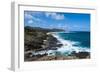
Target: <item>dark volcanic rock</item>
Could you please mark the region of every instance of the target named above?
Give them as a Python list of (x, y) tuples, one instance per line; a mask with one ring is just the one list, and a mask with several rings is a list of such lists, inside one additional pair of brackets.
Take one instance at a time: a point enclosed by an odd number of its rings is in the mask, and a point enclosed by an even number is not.
[[(51, 35), (47, 35), (48, 32), (60, 31), (64, 31), (63, 30), (57, 29), (52, 29), (54, 30), (49, 29), (37, 28), (29, 27), (25, 27), (24, 36), (24, 52), (31, 51), (35, 51), (36, 52), (46, 50), (56, 50), (57, 48), (62, 46), (63, 44), (60, 43), (55, 37)], [(29, 56), (33, 54), (30, 53), (26, 53), (28, 54), (24, 54), (25, 60), (29, 58), (31, 57)], [(41, 55), (40, 54), (36, 56), (35, 55), (33, 59), (35, 59), (42, 56), (46, 55), (47, 54)], [(46, 40), (45, 44), (44, 41), (44, 40)]]
[(80, 58), (85, 58), (91, 54), (88, 52), (80, 52), (75, 55)]
[[(47, 38), (47, 42), (44, 44), (49, 48), (53, 48), (51, 47), (55, 48), (53, 47), (57, 48), (55, 47), (61, 47), (63, 45), (57, 40), (58, 39), (53, 36), (51, 35), (50, 34)], [(58, 43), (59, 43), (59, 44), (58, 45)]]
[(32, 54), (33, 53), (29, 53), (25, 54), (24, 52), (24, 59), (30, 58)]
[(77, 57), (80, 59), (90, 57), (90, 53), (88, 52), (79, 52), (77, 53), (74, 51), (70, 54)]

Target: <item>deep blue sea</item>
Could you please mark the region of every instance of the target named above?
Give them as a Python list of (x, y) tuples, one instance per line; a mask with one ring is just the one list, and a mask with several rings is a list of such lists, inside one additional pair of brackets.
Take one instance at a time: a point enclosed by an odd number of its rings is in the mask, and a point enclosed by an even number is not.
[(82, 52), (82, 51), (86, 52), (90, 52), (90, 32), (75, 31), (73, 32), (56, 32), (50, 33), (56, 38), (57, 38), (58, 41), (62, 44), (64, 45), (60, 47), (56, 47), (59, 49), (55, 50), (41, 51), (37, 53), (34, 54), (39, 54), (48, 53), (48, 55), (65, 55), (66, 56), (70, 54), (74, 51), (78, 53), (78, 52)]
[(73, 45), (73, 46), (77, 46), (82, 47), (90, 48), (90, 32), (81, 32), (75, 31), (77, 32), (64, 33), (58, 33), (58, 36), (63, 39), (66, 40), (67, 40), (75, 42), (79, 42), (78, 43)]
[(90, 52), (90, 32), (86, 32), (85, 30), (85, 32), (79, 31), (76, 31), (72, 32), (61, 32), (53, 33), (53, 36), (57, 38), (60, 42), (61, 44), (62, 42), (63, 46), (57, 49), (55, 52), (58, 52), (64, 55), (67, 55), (72, 53), (73, 51), (78, 52), (83, 52), (81, 51), (86, 52)]

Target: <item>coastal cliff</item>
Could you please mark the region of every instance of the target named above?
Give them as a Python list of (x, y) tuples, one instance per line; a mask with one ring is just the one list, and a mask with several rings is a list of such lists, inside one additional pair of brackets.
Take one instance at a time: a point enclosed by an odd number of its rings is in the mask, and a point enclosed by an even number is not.
[[(46, 50), (53, 50), (58, 49), (55, 47), (60, 47), (63, 45), (54, 37), (50, 34), (47, 33), (52, 32), (64, 31), (65, 30), (57, 29), (45, 29), (37, 27), (33, 27), (35, 28), (27, 26), (26, 25), (24, 32), (24, 41), (25, 39), (24, 44), (24, 59), (26, 60), (31, 57), (35, 55), (31, 53), (34, 52), (36, 52)], [(43, 54), (43, 55), (47, 55), (45, 54), (47, 53)], [(57, 45), (58, 42), (60, 43), (58, 44)]]
[[(52, 28), (54, 29), (49, 29), (45, 28), (35, 27), (25, 26), (24, 29), (24, 61), (37, 61), (52, 60), (60, 60), (77, 59), (90, 58), (90, 53), (88, 52), (79, 52), (77, 54), (74, 50), (70, 55), (66, 56), (61, 55), (59, 52), (58, 53), (57, 51), (55, 56), (53, 55), (49, 55), (49, 57), (47, 51), (52, 50), (57, 50), (57, 48), (59, 48), (64, 45), (55, 37), (50, 33), (53, 32), (64, 32), (64, 30), (60, 29), (56, 29)], [(50, 54), (52, 54), (51, 52)]]

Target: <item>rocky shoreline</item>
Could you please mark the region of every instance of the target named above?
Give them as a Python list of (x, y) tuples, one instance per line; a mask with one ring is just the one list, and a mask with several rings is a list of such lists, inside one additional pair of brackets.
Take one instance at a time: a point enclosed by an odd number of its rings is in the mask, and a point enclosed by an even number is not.
[(79, 59), (90, 59), (90, 57), (89, 52), (80, 52), (73, 55), (65, 56), (47, 56), (47, 54), (39, 55), (32, 57), (31, 57), (25, 60), (28, 61), (43, 61), (56, 60), (66, 60)]
[[(82, 52), (76, 53), (74, 50), (70, 55), (66, 56), (59, 55), (55, 56), (48, 56), (48, 53), (47, 55), (46, 51), (51, 50), (57, 50), (57, 48), (61, 48), (59, 47), (63, 46), (63, 44), (50, 34), (48, 34), (49, 32), (62, 31), (64, 30), (54, 29), (56, 30), (52, 29), (54, 30), (48, 29), (35, 28), (29, 27), (25, 27), (24, 42), (25, 40), (24, 45), (24, 49), (25, 47), (24, 52), (24, 61), (38, 61), (53, 60), (62, 60), (77, 59), (82, 59), (86, 58), (84, 59), (90, 58), (90, 53), (88, 52)], [(41, 54), (42, 53), (38, 54), (37, 53), (42, 51), (43, 51), (45, 51)]]

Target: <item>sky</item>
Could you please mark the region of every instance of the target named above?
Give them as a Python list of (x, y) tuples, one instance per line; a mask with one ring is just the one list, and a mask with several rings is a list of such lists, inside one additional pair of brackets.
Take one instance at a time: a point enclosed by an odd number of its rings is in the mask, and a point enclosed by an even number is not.
[(24, 11), (24, 25), (27, 26), (37, 27), (46, 28), (50, 28), (50, 29), (54, 28), (63, 29), (67, 31), (90, 31), (90, 14), (78, 13), (69, 13), (55, 12), (45, 12), (41, 11), (43, 12), (37, 11)]

